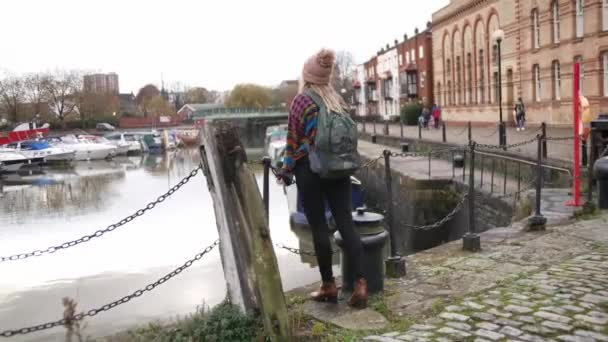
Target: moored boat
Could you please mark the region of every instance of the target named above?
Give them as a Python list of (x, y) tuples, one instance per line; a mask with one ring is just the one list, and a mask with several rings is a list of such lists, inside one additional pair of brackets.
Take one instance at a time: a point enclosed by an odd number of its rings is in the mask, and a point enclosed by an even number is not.
[(70, 136), (58, 137), (49, 137), (44, 140), (53, 146), (75, 151), (75, 160), (83, 161), (94, 160), (99, 160), (111, 158), (116, 155), (116, 147), (110, 145), (78, 140), (74, 135), (68, 135)]
[(112, 133), (105, 135), (105, 138), (114, 144), (124, 144), (128, 145), (127, 154), (138, 154), (142, 152), (142, 143), (140, 142), (141, 138), (137, 135), (132, 133), (122, 133), (118, 132), (116, 133)]
[(47, 141), (34, 140), (24, 141), (8, 144), (6, 147), (20, 153), (26, 157), (31, 159), (34, 158), (44, 158), (44, 162), (49, 163), (68, 163), (75, 159), (75, 152), (76, 151), (59, 147), (52, 147)]
[(2, 172), (15, 172), (24, 166), (29, 165), (42, 163), (43, 158), (29, 158), (18, 152), (11, 149), (3, 148), (0, 151), (0, 164), (2, 164)]

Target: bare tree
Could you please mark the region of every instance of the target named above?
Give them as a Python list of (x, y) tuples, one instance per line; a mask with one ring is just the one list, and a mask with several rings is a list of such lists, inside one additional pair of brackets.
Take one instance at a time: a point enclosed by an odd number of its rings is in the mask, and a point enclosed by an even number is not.
[(23, 81), (24, 87), (24, 91), (26, 100), (30, 103), (32, 111), (30, 120), (32, 119), (37, 115), (42, 114), (42, 106), (45, 101), (46, 103), (46, 94), (43, 83), (46, 76), (36, 73), (27, 75), (26, 75)]
[(65, 128), (65, 118), (70, 115), (78, 113), (77, 102), (76, 96), (81, 87), (82, 77), (78, 72), (61, 70), (47, 76), (43, 82), (45, 91), (48, 97), (52, 112), (60, 121), (63, 128)]
[(139, 90), (136, 96), (136, 102), (141, 109), (144, 114), (144, 117), (147, 117), (149, 113), (149, 105), (153, 98), (157, 96), (161, 95), (161, 93), (155, 85), (151, 84), (147, 84)]
[(351, 101), (347, 101), (352, 97), (353, 91), (352, 77), (355, 66), (354, 59), (351, 53), (347, 51), (339, 51), (336, 55), (332, 85), (337, 92), (342, 95), (347, 104)]
[(24, 87), (22, 79), (12, 75), (9, 76), (0, 81), (0, 107), (8, 116), (9, 121), (16, 122), (18, 121), (18, 116), (19, 110), (24, 101), (23, 90)]

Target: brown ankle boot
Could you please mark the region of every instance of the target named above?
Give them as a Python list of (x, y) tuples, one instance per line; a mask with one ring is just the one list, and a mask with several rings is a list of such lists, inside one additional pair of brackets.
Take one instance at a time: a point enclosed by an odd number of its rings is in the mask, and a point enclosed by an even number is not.
[(355, 283), (353, 293), (351, 297), (348, 302), (349, 306), (357, 308), (363, 308), (367, 307), (368, 296), (368, 292), (367, 281), (363, 278), (359, 278)]
[(326, 302), (337, 303), (338, 294), (338, 290), (334, 279), (327, 282), (323, 282), (319, 290), (315, 292), (311, 293), (311, 299), (315, 301), (322, 302)]

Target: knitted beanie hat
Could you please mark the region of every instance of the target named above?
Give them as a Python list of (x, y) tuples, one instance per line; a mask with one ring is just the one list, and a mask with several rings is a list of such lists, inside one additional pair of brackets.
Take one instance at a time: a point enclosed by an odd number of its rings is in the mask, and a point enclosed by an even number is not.
[(312, 84), (323, 85), (327, 85), (330, 81), (330, 77), (332, 73), (335, 59), (335, 54), (332, 50), (322, 49), (319, 52), (308, 58), (303, 67), (302, 76), (305, 81)]

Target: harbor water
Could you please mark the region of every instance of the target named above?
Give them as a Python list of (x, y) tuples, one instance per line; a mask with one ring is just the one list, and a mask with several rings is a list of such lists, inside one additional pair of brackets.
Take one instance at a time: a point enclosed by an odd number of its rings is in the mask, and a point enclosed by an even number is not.
[[(218, 236), (212, 202), (204, 176), (200, 173), (171, 197), (142, 216), (106, 235), (68, 249), (38, 257), (0, 263), (0, 331), (25, 327), (60, 319), (63, 312), (62, 297), (70, 297), (78, 302), (78, 313), (100, 307), (146, 286), (173, 270), (214, 242)], [(112, 161), (78, 162), (71, 167), (36, 169), (26, 173), (4, 175), (0, 206), (0, 257), (44, 249), (91, 234), (134, 213), (145, 206), (189, 174), (201, 162), (197, 149), (185, 149), (164, 154), (116, 158)], [(85, 320), (84, 334), (96, 337), (111, 335), (122, 330), (160, 320), (167, 322), (195, 311), (199, 305), (214, 306), (225, 298), (226, 290), (218, 248), (191, 267), (156, 289), (111, 310)], [(289, 227), (289, 213), (283, 188), (271, 180), (270, 193), (270, 226), (273, 242), (312, 251), (312, 239), (308, 231)], [(292, 254), (287, 250), (275, 248), (285, 291), (314, 282), (319, 278), (314, 258)], [(42, 332), (10, 338), (13, 341), (62, 341), (66, 331), (60, 327)], [(261, 188), (262, 170), (258, 169), (256, 173)], [(250, 159), (261, 157), (249, 154)]]

